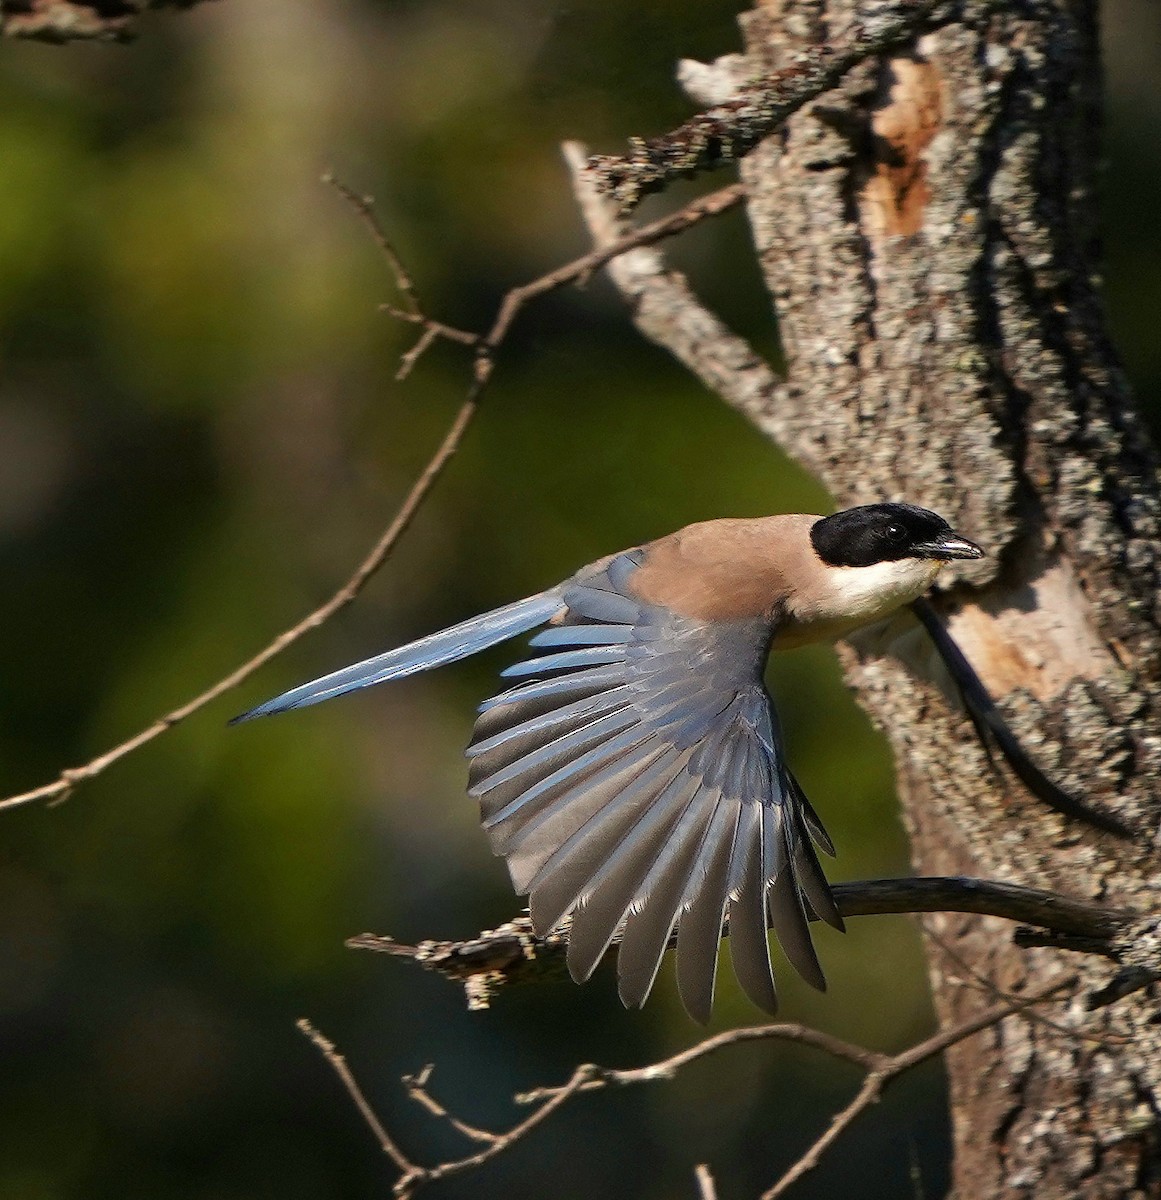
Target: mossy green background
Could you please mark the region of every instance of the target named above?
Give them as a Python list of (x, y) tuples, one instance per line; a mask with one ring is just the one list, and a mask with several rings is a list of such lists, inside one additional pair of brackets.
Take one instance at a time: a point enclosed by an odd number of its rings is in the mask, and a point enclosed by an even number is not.
[[(319, 177), (327, 169), (372, 194), (432, 313), (470, 329), (486, 326), (503, 291), (586, 249), (556, 148), (567, 137), (607, 149), (680, 121), (690, 110), (671, 80), (678, 57), (709, 58), (738, 47), (730, 2), (498, 0), (225, 0), (146, 20), (133, 47), (0, 44), (0, 790), (39, 784), (120, 740), (224, 673), (334, 590), (377, 535), (438, 440), (465, 388), (470, 362), (459, 348), (438, 346), (403, 385), (392, 376), (412, 333), (376, 311), (394, 289), (366, 234)], [(579, 1060), (636, 1065), (694, 1041), (666, 968), (644, 1013), (622, 1011), (610, 976), (509, 991), (476, 1015), (448, 983), (342, 945), (366, 929), (409, 939), (464, 936), (517, 911), (502, 864), (491, 858), (465, 790), (461, 749), (503, 653), (288, 718), (228, 730), (228, 716), (288, 685), (557, 580), (581, 562), (702, 518), (826, 506), (818, 486), (632, 329), (606, 281), (538, 302), (520, 321), (462, 452), (390, 562), (355, 605), (225, 698), (59, 805), (0, 813), (0, 1196), (7, 1200), (314, 1200), (387, 1194), (393, 1173), (294, 1021), (307, 1015), (344, 1049), (383, 1117), (422, 1162), (465, 1148), (406, 1100), (398, 1076), (434, 1061), (434, 1092), (473, 1121), (511, 1123), (513, 1092), (562, 1079)], [(753, 1196), (799, 1154), (857, 1082), (848, 1068), (773, 1045), (727, 1053), (663, 1087), (584, 1099), (492, 1167), (441, 1187), (443, 1196), (693, 1196), (692, 1164), (709, 1161), (724, 1196)], [(1150, 0), (1106, 5), (1110, 116), (1105, 194), (1108, 298), (1119, 345), (1155, 429), (1161, 346), (1155, 332), (1161, 277), (1161, 17)], [(784, 656), (771, 670), (795, 765), (839, 844), (838, 879), (907, 871), (886, 749), (844, 691), (829, 650)], [(820, 998), (778, 968), (787, 1015), (885, 1050), (917, 1040), (933, 1025), (918, 942), (906, 918), (878, 918), (818, 939), (832, 988)], [(902, 1082), (797, 1191), (804, 1197), (938, 1196), (946, 1182), (946, 1110), (935, 1066)], [(690, 235), (673, 253), (703, 295), (768, 353), (777, 343), (739, 213)], [(714, 1029), (755, 1019), (723, 969)]]

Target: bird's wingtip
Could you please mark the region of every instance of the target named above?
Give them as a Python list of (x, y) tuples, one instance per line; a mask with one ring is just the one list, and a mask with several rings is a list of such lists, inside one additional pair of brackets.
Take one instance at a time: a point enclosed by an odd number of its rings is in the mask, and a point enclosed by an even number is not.
[(233, 727), (276, 712), (281, 711), (281, 707), (270, 701), (245, 711), (230, 718), (227, 722), (227, 727)]

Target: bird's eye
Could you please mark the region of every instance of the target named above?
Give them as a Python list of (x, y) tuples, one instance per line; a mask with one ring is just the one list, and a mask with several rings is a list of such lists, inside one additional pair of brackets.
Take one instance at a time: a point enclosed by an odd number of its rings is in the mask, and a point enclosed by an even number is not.
[(887, 538), (893, 542), (897, 543), (903, 541), (906, 536), (906, 532), (901, 525), (892, 523), (887, 526), (885, 532)]

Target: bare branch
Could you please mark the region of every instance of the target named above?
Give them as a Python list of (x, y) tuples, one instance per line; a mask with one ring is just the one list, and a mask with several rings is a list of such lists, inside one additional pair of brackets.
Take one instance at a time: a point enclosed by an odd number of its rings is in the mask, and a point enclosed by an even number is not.
[[(397, 1197), (410, 1197), (427, 1183), (478, 1168), (526, 1137), (578, 1093), (671, 1080), (684, 1066), (725, 1049), (758, 1041), (779, 1041), (805, 1045), (863, 1069), (866, 1077), (854, 1099), (834, 1117), (826, 1130), (763, 1196), (763, 1200), (774, 1200), (817, 1164), (825, 1152), (867, 1107), (876, 1101), (892, 1080), (958, 1042), (1076, 986), (1076, 976), (1068, 976), (1023, 997), (1010, 997), (894, 1056), (883, 1055), (799, 1024), (789, 1023), (744, 1027), (717, 1034), (665, 1059), (638, 1068), (612, 1069), (593, 1064), (580, 1064), (563, 1085), (536, 1088), (515, 1097), (516, 1103), (534, 1106), (534, 1112), (502, 1134), (483, 1131), (455, 1117), (426, 1091), (432, 1068), (427, 1066), (418, 1076), (403, 1078), (409, 1094), (440, 1120), (447, 1121), (462, 1134), (485, 1145), (473, 1154), (425, 1167), (411, 1161), (400, 1150), (366, 1100), (345, 1061), (332, 1044), (304, 1020), (298, 1024), (327, 1059), (382, 1148), (402, 1173), (393, 1188)], [(697, 1168), (696, 1178), (701, 1198), (714, 1196), (713, 1179), (704, 1164)]]
[(477, 408), (477, 397), (471, 396), (461, 405), (439, 446), (413, 485), (389, 525), (346, 583), (325, 602), (292, 627), (281, 633), (250, 659), (191, 700), (160, 718), (137, 734), (81, 766), (64, 770), (49, 784), (0, 800), (0, 810), (42, 800), (58, 803), (66, 800), (77, 784), (93, 779), (124, 757), (146, 745), (241, 683), (308, 632), (319, 627), (356, 598), (370, 579), (387, 560), (451, 458), (458, 448)]
[(302, 1018), (297, 1023), (297, 1027), (316, 1047), (331, 1067), (375, 1137), (381, 1149), (395, 1164), (406, 1177), (418, 1169), (406, 1156), (385, 1129), (367, 1100), (349, 1068), (344, 1057), (329, 1039), (319, 1032), (308, 1019)]
[(690, 177), (744, 157), (766, 136), (807, 103), (834, 87), (853, 66), (913, 39), (930, 25), (939, 0), (899, 0), (873, 23), (856, 24), (842, 44), (826, 43), (810, 47), (797, 55), (787, 67), (741, 90), (735, 98), (709, 109), (664, 136), (647, 139), (633, 138), (626, 156), (592, 156), (587, 167), (598, 188), (614, 199), (622, 213), (630, 211), (646, 196), (662, 189), (674, 179)]
[(428, 1063), (417, 1075), (403, 1075), (402, 1081), (408, 1093), (409, 1097), (435, 1117), (443, 1120), (469, 1140), (490, 1146), (499, 1140), (499, 1135), (468, 1123), (452, 1114), (429, 1093), (427, 1087), (434, 1069), (434, 1064)]
[(421, 313), (400, 309), (389, 304), (382, 304), (379, 310), (402, 322), (422, 326), (422, 332), (414, 345), (400, 357), (400, 365), (394, 377), (397, 382), (402, 382), (408, 377), (416, 364), (429, 347), (439, 339), (478, 349), (482, 341), (482, 335), (454, 327), (433, 319)]
[[(0, 800), (0, 811), (41, 800), (53, 803), (65, 801), (77, 785), (97, 777), (116, 762), (144, 746), (234, 688), (309, 631), (318, 628), (353, 600), (388, 558), (461, 443), (495, 369), (495, 353), (506, 338), (517, 315), (529, 301), (570, 284), (583, 281), (618, 255), (673, 235), (702, 220), (728, 210), (740, 202), (745, 191), (738, 184), (695, 201), (608, 246), (581, 257), (537, 279), (510, 290), (502, 300), (490, 330), (484, 335), (472, 334), (432, 320), (419, 311), (395, 310), (393, 314), (425, 328), (418, 344), (403, 356), (399, 377), (407, 375), (422, 352), (439, 336), (471, 346), (476, 350), (471, 381), (465, 397), (442, 440), (382, 535), (344, 585), (332, 597), (219, 681), (130, 738), (82, 765), (64, 770), (52, 782)], [(331, 182), (355, 209), (394, 268), (398, 260), (374, 213), (372, 201), (331, 178)], [(400, 264), (395, 279), (410, 304), (419, 304), (414, 286)]]
[[(1034, 888), (961, 877), (927, 877), (846, 882), (833, 885), (832, 890), (838, 910), (844, 917), (927, 912), (960, 912), (990, 915), (1092, 940), (1105, 953), (1116, 957), (1133, 939), (1136, 914)], [(519, 917), (495, 930), (485, 931), (467, 941), (425, 941), (413, 946), (386, 936), (366, 933), (348, 939), (348, 947), (382, 952), (408, 960), (464, 985), (470, 1010), (487, 1007), (494, 992), (505, 984), (539, 981), (563, 975), (568, 936), (567, 919), (542, 938), (536, 935), (528, 917)], [(614, 952), (619, 936), (609, 946)], [(728, 934), (728, 921), (723, 927), (723, 935)]]
[(384, 302), (379, 310), (402, 322), (419, 325), (435, 331), (440, 337), (473, 348), (477, 347), (482, 339), (482, 335), (445, 324), (425, 316), (421, 313), (400, 309)]
[(761, 1200), (776, 1200), (806, 1174), (816, 1167), (824, 1154), (863, 1111), (878, 1100), (887, 1084), (908, 1070), (936, 1056), (949, 1047), (1011, 1016), (1072, 988), (1076, 983), (1076, 977), (1071, 975), (1043, 987), (1025, 998), (1015, 997), (997, 1004), (947, 1030), (943, 1030), (908, 1050), (886, 1060), (868, 1074), (855, 1098), (833, 1118), (827, 1129), (797, 1161), (761, 1196)]
[(673, 1079), (682, 1067), (726, 1048), (753, 1041), (781, 1041), (808, 1046), (871, 1072), (883, 1069), (891, 1061), (885, 1056), (798, 1023), (773, 1023), (732, 1029), (710, 1037), (668, 1058), (640, 1068), (613, 1069), (587, 1064), (577, 1069), (586, 1072), (586, 1080), (578, 1087), (574, 1087), (576, 1074), (564, 1085), (557, 1087), (542, 1087), (518, 1094), (514, 1099), (521, 1104), (540, 1103), (557, 1096), (566, 1089), (589, 1091)]
[(420, 1167), (412, 1164), (409, 1169), (397, 1182), (394, 1189), (396, 1196), (410, 1196), (423, 1184), (475, 1169), (501, 1154), (530, 1133), (567, 1102), (571, 1097), (584, 1088), (588, 1078), (588, 1066), (577, 1067), (572, 1080), (563, 1088), (542, 1103), (532, 1114), (503, 1134), (494, 1135), (485, 1148), (474, 1154), (458, 1159), (444, 1161), (429, 1167)]
[(530, 300), (572, 283), (582, 283), (606, 264), (634, 249), (651, 245), (681, 232), (707, 218), (722, 214), (741, 203), (746, 193), (742, 184), (734, 184), (695, 200), (680, 209), (649, 224), (618, 237), (532, 282), (511, 290), (502, 302), (496, 321), (486, 340), (493, 348), (504, 337), (521, 308)]
[(414, 316), (421, 318), (422, 308), (416, 287), (377, 216), (374, 198), (368, 195), (361, 195), (334, 176), (330, 171), (322, 175), (322, 182), (334, 188), (349, 205), (365, 226), (371, 238), (381, 252), (393, 275), (396, 286), (407, 302), (409, 310)]

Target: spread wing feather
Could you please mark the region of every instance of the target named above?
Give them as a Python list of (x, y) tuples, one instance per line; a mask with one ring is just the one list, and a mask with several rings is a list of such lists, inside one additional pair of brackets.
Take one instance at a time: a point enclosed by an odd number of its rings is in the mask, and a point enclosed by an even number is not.
[(619, 997), (626, 1006), (642, 1006), (651, 990), (680, 912), (682, 900), (704, 841), (707, 797), (699, 778), (691, 775), (688, 780), (689, 799), (681, 819), (657, 855), (626, 915), (623, 934), (618, 953)]
[(738, 830), (738, 843), (734, 863), (735, 873), (740, 876), (731, 892), (729, 907), (729, 948), (735, 974), (745, 994), (762, 1010), (772, 1012), (778, 1007), (768, 949), (764, 882), (768, 865), (766, 825), (761, 804), (748, 803), (741, 805)]
[(238, 719), (294, 708), (448, 663), (539, 627), (530, 644), (538, 653), (503, 672), (513, 685), (482, 705), (469, 751), (469, 793), (477, 798), (494, 852), (505, 857), (517, 892), (529, 895), (533, 924), (543, 933), (571, 913), (568, 963), (575, 978), (588, 978), (619, 930), (622, 938), (618, 955), (619, 992), (627, 1006), (645, 1002), (675, 928), (678, 988), (686, 1008), (700, 1021), (709, 1018), (722, 925), (728, 914), (734, 971), (747, 995), (768, 1012), (777, 1007), (766, 929), (772, 927), (789, 960), (809, 983), (824, 985), (807, 924), (813, 915), (843, 928), (811, 842), (834, 854), (822, 824), (783, 761), (781, 735), (761, 677), (772, 631), (766, 620), (706, 623), (637, 600), (630, 585), (643, 553), (633, 550), (582, 572), (570, 582), (451, 627), (287, 692)]
[(747, 996), (768, 1012), (777, 1007), (766, 932), (773, 927), (791, 963), (812, 985), (824, 986), (809, 932), (809, 915), (842, 926), (810, 840), (833, 852), (824, 829), (782, 761), (781, 737), (761, 678), (771, 631), (763, 620), (706, 624), (636, 600), (629, 586), (640, 552), (630, 552), (588, 572), (560, 592), (564, 610), (530, 644), (545, 651), (504, 672), (521, 682), (483, 704), (470, 748), (470, 793), (477, 797), (494, 851), (506, 857), (515, 888), (528, 896), (534, 925), (542, 934), (571, 913), (568, 962), (575, 979), (588, 978), (619, 930), (619, 992), (625, 1004), (643, 1004), (676, 927), (678, 987), (686, 1008), (700, 1021), (709, 1018), (722, 924), (728, 914), (733, 968)]
[(678, 918), (676, 968), (678, 988), (685, 1008), (695, 1020), (704, 1023), (709, 1020), (715, 990), (717, 957), (726, 905), (731, 860), (739, 810), (718, 792), (713, 812), (706, 829), (706, 835), (684, 896)]

